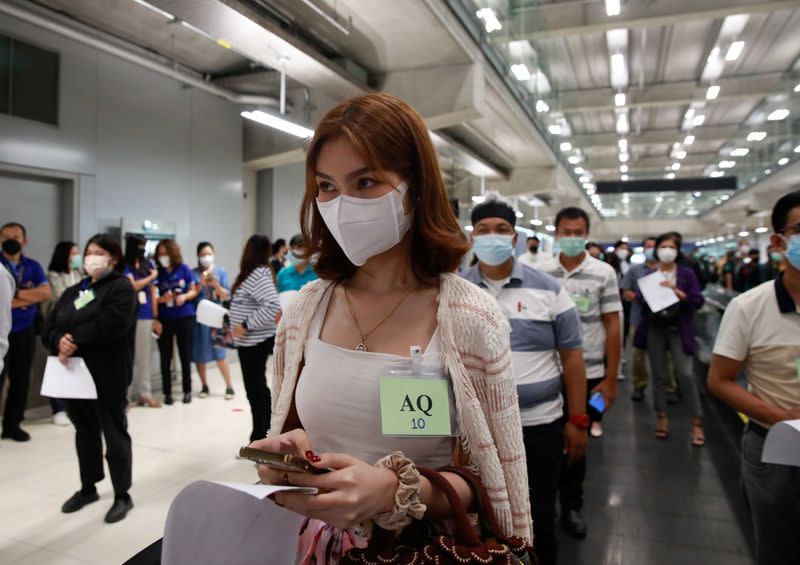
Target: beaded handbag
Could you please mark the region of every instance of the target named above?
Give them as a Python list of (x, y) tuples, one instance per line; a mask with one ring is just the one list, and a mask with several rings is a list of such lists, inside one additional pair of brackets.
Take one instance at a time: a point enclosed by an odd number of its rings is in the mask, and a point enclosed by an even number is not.
[(352, 549), (341, 558), (340, 565), (538, 565), (538, 560), (531, 545), (518, 537), (504, 538), (498, 535), (499, 529), (493, 513), (488, 495), (480, 480), (464, 467), (446, 467), (440, 471), (458, 474), (471, 486), (477, 504), (481, 536), (477, 534), (457, 493), (446, 479), (437, 471), (426, 468), (418, 468), (419, 472), (446, 495), (452, 509), (454, 529), (452, 535), (437, 533), (429, 522), (422, 520), (413, 522), (398, 535), (376, 527), (366, 548)]

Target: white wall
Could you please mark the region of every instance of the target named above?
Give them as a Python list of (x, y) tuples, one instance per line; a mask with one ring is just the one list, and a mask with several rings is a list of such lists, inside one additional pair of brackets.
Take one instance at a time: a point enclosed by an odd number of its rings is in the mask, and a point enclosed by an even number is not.
[[(8, 165), (71, 173), (78, 179), (78, 224), (75, 235), (82, 243), (95, 232), (120, 225), (120, 218), (174, 221), (177, 226), (177, 237), (188, 263), (194, 264), (194, 246), (203, 238), (214, 242), (220, 263), (235, 274), (243, 241), (252, 227), (251, 214), (255, 198), (245, 199), (242, 183), (242, 127), (238, 106), (82, 45), (0, 15), (0, 32), (57, 51), (61, 54), (59, 127), (55, 127), (0, 114), (0, 169)], [(3, 201), (4, 212), (10, 204)]]
[(294, 164), (277, 167), (272, 170), (272, 231), (270, 235), (272, 239), (283, 238), (288, 241), (292, 236), (300, 232), (299, 215), (305, 187), (305, 163)]

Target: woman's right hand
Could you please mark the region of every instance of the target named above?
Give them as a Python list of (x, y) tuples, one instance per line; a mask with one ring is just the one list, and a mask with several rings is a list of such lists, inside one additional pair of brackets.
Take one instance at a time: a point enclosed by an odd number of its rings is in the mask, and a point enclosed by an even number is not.
[[(249, 447), (266, 451), (280, 453), (286, 453), (305, 458), (306, 452), (313, 451), (312, 445), (306, 433), (303, 429), (299, 428), (274, 437), (255, 441), (251, 443)], [(257, 468), (258, 475), (262, 483), (278, 485), (283, 484), (285, 472), (276, 470), (265, 465), (259, 464)]]
[(160, 321), (156, 319), (154, 319), (152, 325), (152, 329), (153, 333), (160, 337), (162, 335), (163, 329), (162, 325)]
[(169, 302), (174, 300), (174, 295), (172, 291), (170, 290), (164, 294), (159, 296), (158, 301), (159, 304), (165, 304)]
[(77, 350), (77, 347), (72, 340), (71, 334), (64, 334), (60, 339), (58, 343), (58, 348), (59, 352), (58, 356), (60, 361), (65, 364), (68, 357), (72, 356)]

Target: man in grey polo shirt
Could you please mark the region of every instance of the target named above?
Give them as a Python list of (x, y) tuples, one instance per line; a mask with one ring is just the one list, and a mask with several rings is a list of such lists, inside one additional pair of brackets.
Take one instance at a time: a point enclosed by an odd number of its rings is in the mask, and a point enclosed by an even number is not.
[[(557, 242), (560, 252), (556, 258), (543, 264), (538, 268), (553, 277), (567, 289), (579, 313), (583, 331), (583, 351), (587, 377), (587, 399), (597, 392), (603, 396), (606, 411), (611, 407), (616, 397), (617, 377), (621, 353), (621, 315), (622, 309), (616, 272), (610, 265), (592, 257), (585, 251), (590, 225), (588, 214), (579, 208), (570, 207), (562, 210), (556, 215), (555, 223)], [(586, 473), (586, 457), (573, 465), (564, 467), (561, 474), (560, 495), (562, 515), (562, 525), (569, 534), (581, 538), (586, 536), (587, 526), (581, 511), (583, 504), (583, 484)], [(587, 413), (593, 421), (592, 435), (598, 437), (603, 433), (599, 423), (603, 414), (587, 404)]]

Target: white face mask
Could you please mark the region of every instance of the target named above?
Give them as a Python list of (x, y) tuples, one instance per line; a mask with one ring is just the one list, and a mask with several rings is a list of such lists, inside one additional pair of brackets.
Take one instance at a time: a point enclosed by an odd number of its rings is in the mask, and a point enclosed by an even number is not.
[(399, 243), (411, 227), (413, 214), (405, 214), (403, 206), (403, 198), (409, 188), (404, 181), (394, 190), (380, 198), (366, 199), (342, 195), (328, 202), (323, 202), (316, 198), (318, 209), (329, 230), (349, 260), (356, 266), (362, 266), (371, 258), (390, 249)]
[(670, 264), (676, 260), (678, 253), (677, 249), (669, 248), (659, 248), (657, 254), (658, 258), (661, 262)]
[(84, 270), (91, 278), (99, 279), (110, 271), (110, 257), (99, 255), (90, 255), (85, 257), (84, 262)]
[(630, 253), (627, 249), (623, 248), (621, 248), (616, 251), (616, 255), (617, 255), (619, 259), (624, 261), (629, 257)]
[(207, 268), (211, 267), (214, 263), (214, 255), (204, 255), (199, 257), (199, 261), (200, 265), (206, 268)]
[(171, 263), (170, 258), (167, 254), (163, 256), (158, 256), (158, 260), (161, 266), (165, 269), (169, 267)]

